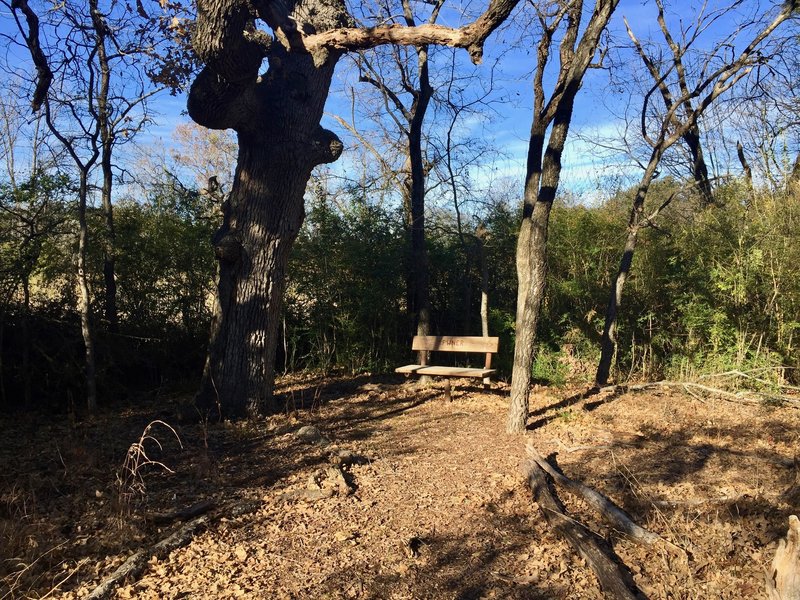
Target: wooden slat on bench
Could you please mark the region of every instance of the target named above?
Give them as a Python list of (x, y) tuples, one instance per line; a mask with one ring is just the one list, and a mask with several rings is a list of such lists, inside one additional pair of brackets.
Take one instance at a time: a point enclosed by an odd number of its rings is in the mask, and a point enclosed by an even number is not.
[(485, 369), (465, 367), (426, 366), (424, 365), (412, 364), (397, 368), (395, 372), (399, 373), (436, 376), (457, 377), (471, 377), (484, 378), (496, 372), (496, 369)]
[(498, 351), (499, 343), (499, 337), (461, 336), (414, 336), (412, 346), (412, 351), (418, 351), (422, 350), (431, 351), (470, 352), (495, 353)]

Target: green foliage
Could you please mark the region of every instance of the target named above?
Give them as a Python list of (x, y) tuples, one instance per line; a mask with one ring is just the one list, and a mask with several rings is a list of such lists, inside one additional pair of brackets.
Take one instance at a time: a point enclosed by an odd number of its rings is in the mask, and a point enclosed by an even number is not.
[(284, 367), (289, 369), (304, 368), (327, 370), (338, 367), (353, 372), (386, 370), (397, 361), (406, 337), (403, 303), (404, 277), (403, 273), (404, 237), (399, 218), (355, 195), (348, 204), (335, 206), (322, 193), (312, 200), (311, 209), (293, 250), (288, 277), (286, 304)]
[(535, 356), (532, 368), (532, 376), (534, 381), (549, 385), (561, 386), (565, 384), (568, 376), (566, 364), (562, 361), (559, 353), (548, 348), (539, 346)]

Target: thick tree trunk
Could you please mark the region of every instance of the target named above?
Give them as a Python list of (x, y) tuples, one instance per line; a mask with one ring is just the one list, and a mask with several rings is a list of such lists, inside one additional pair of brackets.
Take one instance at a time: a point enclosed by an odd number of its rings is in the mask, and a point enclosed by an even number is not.
[(214, 240), (219, 266), (218, 300), (208, 360), (198, 403), (205, 408), (220, 407), (225, 417), (253, 416), (281, 408), (271, 404), (275, 361), (286, 268), (291, 247), (298, 233), (304, 217), (303, 196), (311, 168), (293, 148), (256, 137), (240, 136), (237, 174), (230, 198), (224, 209), (224, 221)]
[(230, 195), (223, 207), (223, 222), (213, 241), (219, 265), (218, 296), (209, 349), (201, 387), (196, 398), (197, 407), (217, 418), (241, 418), (281, 409), (273, 401), (274, 372), (286, 271), (290, 250), (304, 219), (304, 194), (313, 166), (338, 158), (342, 148), (341, 142), (332, 134), (319, 126), (335, 62), (332, 58), (324, 67), (314, 68), (310, 56), (299, 54), (284, 54), (272, 63), (267, 75), (250, 83), (253, 89), (231, 100), (229, 87), (220, 85), (209, 67), (199, 76), (192, 88), (189, 101), (189, 113), (198, 123), (219, 128), (227, 126), (237, 130), (239, 143), (237, 170)]
[[(429, 292), (429, 271), (425, 237), (425, 187), (426, 179), (422, 146), (422, 127), (433, 92), (429, 79), (428, 50), (427, 45), (417, 49), (420, 82), (416, 97), (411, 110), (413, 116), (409, 124), (408, 145), (411, 180), (410, 198), (411, 210), (412, 265), (413, 273), (412, 277), (414, 288), (414, 310), (416, 317), (416, 336), (428, 336), (431, 330)], [(426, 364), (428, 351), (420, 351), (418, 358), (421, 364)]]

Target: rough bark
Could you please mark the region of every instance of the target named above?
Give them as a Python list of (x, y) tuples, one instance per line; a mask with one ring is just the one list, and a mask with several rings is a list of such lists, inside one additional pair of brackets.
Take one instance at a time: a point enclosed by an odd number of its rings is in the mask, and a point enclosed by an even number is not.
[(618, 600), (640, 600), (646, 598), (637, 587), (630, 572), (605, 540), (576, 520), (567, 515), (562, 504), (550, 487), (547, 474), (534, 460), (525, 466), (527, 479), (535, 500), (539, 504), (543, 517), (556, 532), (568, 541), (573, 548), (584, 558), (595, 573), (606, 596)]
[(506, 426), (508, 433), (524, 432), (527, 421), (535, 336), (542, 300), (544, 296), (547, 265), (547, 237), (550, 213), (559, 183), (561, 170), (561, 157), (567, 137), (575, 99), (585, 73), (596, 51), (600, 36), (619, 0), (597, 0), (594, 11), (581, 38), (577, 42), (581, 21), (582, 2), (573, 2), (563, 9), (568, 22), (560, 48), (560, 71), (552, 97), (545, 102), (544, 74), (550, 51), (550, 47), (561, 18), (557, 19), (552, 26), (546, 28), (537, 49), (537, 69), (534, 78), (534, 114), (529, 143), (522, 219), (516, 252), (516, 262), (518, 281), (515, 348), (510, 403)]
[(794, 515), (789, 516), (789, 528), (785, 539), (780, 539), (770, 570), (765, 575), (767, 591), (770, 600), (800, 600), (800, 520)]
[[(383, 43), (419, 44), (452, 42), (453, 31), (460, 37), (456, 44), (469, 48), (474, 58), (479, 56), (483, 42), (514, 6), (517, 0), (495, 0), (475, 23), (455, 30), (421, 27), (348, 29), (352, 21), (341, 2), (310, 0), (304, 3), (242, 2), (238, 0), (200, 0), (193, 38), (193, 48), (205, 65), (191, 86), (188, 102), (189, 115), (199, 124), (214, 129), (235, 129), (239, 140), (239, 156), (233, 187), (223, 210), (223, 223), (214, 240), (219, 266), (218, 299), (204, 375), (196, 401), (201, 408), (221, 417), (242, 417), (276, 409), (272, 397), (275, 355), (288, 254), (304, 217), (303, 194), (313, 166), (337, 159), (343, 147), (337, 137), (319, 125), (336, 61), (344, 50), (374, 46)], [(256, 17), (268, 24), (275, 38), (256, 28)], [(270, 65), (265, 74), (258, 72), (265, 57)]]
[[(429, 77), (428, 52), (427, 46), (417, 49), (419, 73), (419, 88), (413, 105), (408, 137), (408, 147), (410, 163), (411, 183), (410, 206), (411, 210), (412, 268), (412, 276), (414, 291), (414, 312), (416, 316), (416, 335), (423, 336), (429, 335), (430, 331), (429, 272), (425, 236), (425, 184), (426, 180), (422, 144), (422, 127), (433, 92)], [(420, 351), (418, 359), (421, 365), (427, 352)]]

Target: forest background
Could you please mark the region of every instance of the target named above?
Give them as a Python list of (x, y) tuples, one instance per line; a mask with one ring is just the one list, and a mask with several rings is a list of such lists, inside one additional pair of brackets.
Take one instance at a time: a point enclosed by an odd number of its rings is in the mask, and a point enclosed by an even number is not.
[[(765, 373), (762, 386), (798, 383), (800, 312), (800, 196), (795, 185), (800, 173), (797, 32), (787, 30), (758, 68), (703, 115), (699, 125), (715, 201), (710, 205), (697, 188), (689, 150), (677, 144), (665, 156), (647, 202), (652, 209), (670, 203), (643, 228), (620, 319), (614, 379), (685, 379), (731, 370)], [(109, 212), (103, 202), (103, 160), (86, 167), (86, 273), (90, 315), (96, 328), (97, 395), (102, 405), (172, 386), (196, 387), (204, 364), (213, 307), (216, 262), (210, 241), (221, 220), (221, 204), (230, 190), (237, 152), (235, 136), (190, 125), (174, 108), (184, 104), (179, 82), (159, 81), (152, 47), (140, 62), (121, 60), (116, 93), (130, 102), (115, 114), (121, 118), (112, 175), (115, 312), (108, 313)], [(400, 194), (408, 156), (403, 144), (403, 104), (410, 105), (419, 79), (415, 49), (383, 48), (342, 59), (325, 119), (346, 144), (340, 162), (316, 169), (306, 194), (306, 218), (291, 254), (276, 365), (278, 371), (382, 373), (407, 362), (415, 317), (409, 312), (409, 280), (420, 264), (411, 251), (411, 215)], [(501, 338), (500, 377), (510, 377), (513, 358), (517, 279), (515, 260), (531, 98), (532, 48), (538, 32), (535, 17), (522, 11), (487, 45), (483, 66), (473, 67), (457, 50), (430, 47), (431, 110), (423, 127), (426, 234), (431, 333), (451, 335), (481, 335), (481, 292), (488, 298), (488, 329)], [(34, 85), (30, 60), (8, 9), (2, 14), (7, 83), (2, 101), (2, 176), (0, 210), (0, 405), (5, 410), (39, 407), (62, 411), (82, 410), (86, 387), (78, 273), (80, 170), (38, 114), (28, 108)], [(656, 3), (622, 3), (603, 39), (597, 65), (587, 76), (563, 161), (565, 172), (550, 222), (547, 285), (537, 333), (533, 378), (556, 385), (573, 378), (591, 380), (599, 358), (609, 286), (618, 269), (637, 181), (650, 149), (637, 130), (643, 103), (653, 88), (625, 31), (622, 16), (657, 55)], [(667, 6), (666, 17), (698, 57), (760, 20), (772, 3), (737, 2), (725, 7), (701, 3)], [(40, 16), (50, 43), (64, 35), (70, 21), (54, 8)], [(51, 116), (54, 122), (68, 123), (76, 112), (65, 99)], [(80, 77), (72, 77), (59, 89), (71, 99), (81, 99)], [(167, 12), (148, 36), (167, 26), (180, 30), (183, 21)], [(454, 22), (467, 20), (473, 9), (465, 5), (442, 16)], [(77, 140), (82, 126), (66, 125), (69, 140)], [(133, 24), (137, 16), (129, 7), (122, 11)], [(432, 8), (419, 4), (424, 19)]]

